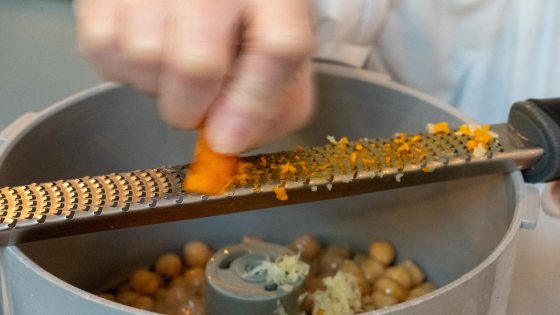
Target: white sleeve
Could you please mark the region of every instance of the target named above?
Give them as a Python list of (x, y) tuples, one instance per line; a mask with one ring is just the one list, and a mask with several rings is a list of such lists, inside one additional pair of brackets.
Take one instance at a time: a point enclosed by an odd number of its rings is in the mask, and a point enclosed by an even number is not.
[(491, 1), (469, 0), (435, 0), (431, 1), (396, 1), (377, 41), (377, 49), (386, 67), (394, 79), (423, 91), (460, 108), (482, 122), (494, 123), (506, 120), (512, 102), (533, 97), (548, 97), (560, 94), (560, 37), (560, 1), (554, 0), (529, 1), (521, 0), (495, 0)]
[(320, 43), (333, 42), (343, 42), (356, 45), (363, 45), (367, 46), (372, 44), (379, 33), (389, 10), (390, 0), (314, 0), (316, 11), (316, 19), (318, 27), (317, 34)]
[(560, 95), (560, 45), (560, 1), (554, 0), (529, 1), (521, 0), (433, 0), (429, 1), (405, 0), (315, 0), (320, 44), (330, 43), (343, 44), (370, 50), (368, 68), (389, 74), (394, 80), (418, 89), (462, 109), (480, 121), (493, 123), (506, 120), (509, 107), (513, 101), (533, 97), (547, 97)]

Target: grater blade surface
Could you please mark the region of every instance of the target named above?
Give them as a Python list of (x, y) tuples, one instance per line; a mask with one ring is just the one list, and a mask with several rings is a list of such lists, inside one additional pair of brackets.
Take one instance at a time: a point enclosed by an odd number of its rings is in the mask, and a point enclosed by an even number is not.
[[(528, 168), (544, 153), (543, 149), (528, 142), (507, 124), (498, 124), (490, 128), (500, 136), (490, 141), (484, 156), (475, 156), (467, 146), (470, 137), (451, 132), (434, 134), (426, 133), (411, 135), (397, 134), (391, 138), (365, 138), (353, 141), (331, 139), (327, 145), (245, 157), (240, 164), (242, 171), (236, 178), (231, 190), (221, 196), (204, 196), (185, 193), (181, 187), (188, 165), (174, 166), (43, 183), (0, 188), (0, 245), (16, 244), (22, 242), (111, 229), (189, 219), (333, 198), (499, 172), (505, 173)], [(287, 191), (288, 200), (280, 200), (275, 196), (279, 189)]]

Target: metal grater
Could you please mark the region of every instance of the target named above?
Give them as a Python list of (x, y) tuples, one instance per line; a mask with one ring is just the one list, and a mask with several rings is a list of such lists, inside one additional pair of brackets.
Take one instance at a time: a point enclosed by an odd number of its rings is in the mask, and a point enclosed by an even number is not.
[[(136, 171), (14, 187), (0, 188), (0, 244), (4, 245), (62, 236), (171, 221), (197, 218), (353, 195), (408, 186), (437, 182), (492, 173), (504, 173), (532, 168), (545, 153), (544, 146), (534, 144), (518, 133), (511, 124), (491, 125), (491, 130), (500, 136), (489, 143), (485, 156), (475, 157), (467, 147), (468, 136), (453, 133), (402, 135), (384, 139), (362, 139), (352, 142), (337, 141), (323, 146), (245, 157), (240, 165), (246, 175), (239, 177), (229, 192), (219, 196), (203, 196), (195, 194), (185, 194), (181, 187), (188, 165)], [(279, 200), (274, 192), (280, 187), (284, 188), (288, 196), (288, 200)], [(409, 144), (408, 150), (399, 151), (403, 140)]]

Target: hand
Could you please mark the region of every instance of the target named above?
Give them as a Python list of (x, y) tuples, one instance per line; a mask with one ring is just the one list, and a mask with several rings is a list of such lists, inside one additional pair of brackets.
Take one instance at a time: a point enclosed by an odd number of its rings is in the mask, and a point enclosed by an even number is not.
[(161, 116), (171, 126), (183, 129), (199, 128), (203, 122), (207, 140), (213, 149), (221, 153), (236, 154), (252, 148), (304, 125), (312, 114), (312, 100), (309, 56), (313, 41), (309, 0), (78, 0), (75, 5), (78, 27), (78, 47), (94, 66), (105, 78), (130, 85), (138, 89), (157, 96)]

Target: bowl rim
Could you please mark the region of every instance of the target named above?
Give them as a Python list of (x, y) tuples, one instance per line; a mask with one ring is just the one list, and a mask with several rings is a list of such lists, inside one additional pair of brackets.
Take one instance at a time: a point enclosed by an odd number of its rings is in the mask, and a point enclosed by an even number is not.
[[(508, 248), (514, 240), (520, 228), (522, 217), (521, 204), (520, 200), (524, 184), (520, 171), (515, 171), (508, 176), (515, 194), (515, 206), (510, 224), (499, 243), (483, 261), (463, 275), (427, 295), (401, 303), (383, 310), (359, 313), (360, 315), (375, 314), (386, 314), (396, 311), (403, 310), (411, 306), (423, 303), (448, 292), (462, 285), (468, 280), (480, 273), (497, 260)], [(315, 73), (320, 74), (337, 76), (382, 86), (408, 95), (418, 99), (467, 123), (477, 123), (474, 119), (465, 113), (435, 98), (417, 90), (389, 80), (385, 76), (381, 76), (371, 71), (351, 68), (344, 66), (328, 64), (315, 64), (313, 66)], [(12, 148), (29, 132), (49, 117), (57, 114), (81, 101), (103, 93), (108, 93), (125, 87), (114, 83), (104, 83), (69, 96), (37, 113), (33, 120), (27, 122), (14, 137), (6, 139), (4, 143), (0, 142), (0, 166)], [(9, 254), (16, 258), (18, 262), (26, 266), (31, 272), (70, 293), (92, 302), (99, 303), (114, 310), (131, 314), (157, 314), (152, 312), (140, 310), (114, 302), (109, 301), (72, 285), (55, 276), (36, 263), (17, 246), (9, 246), (4, 251), (4, 255)]]

